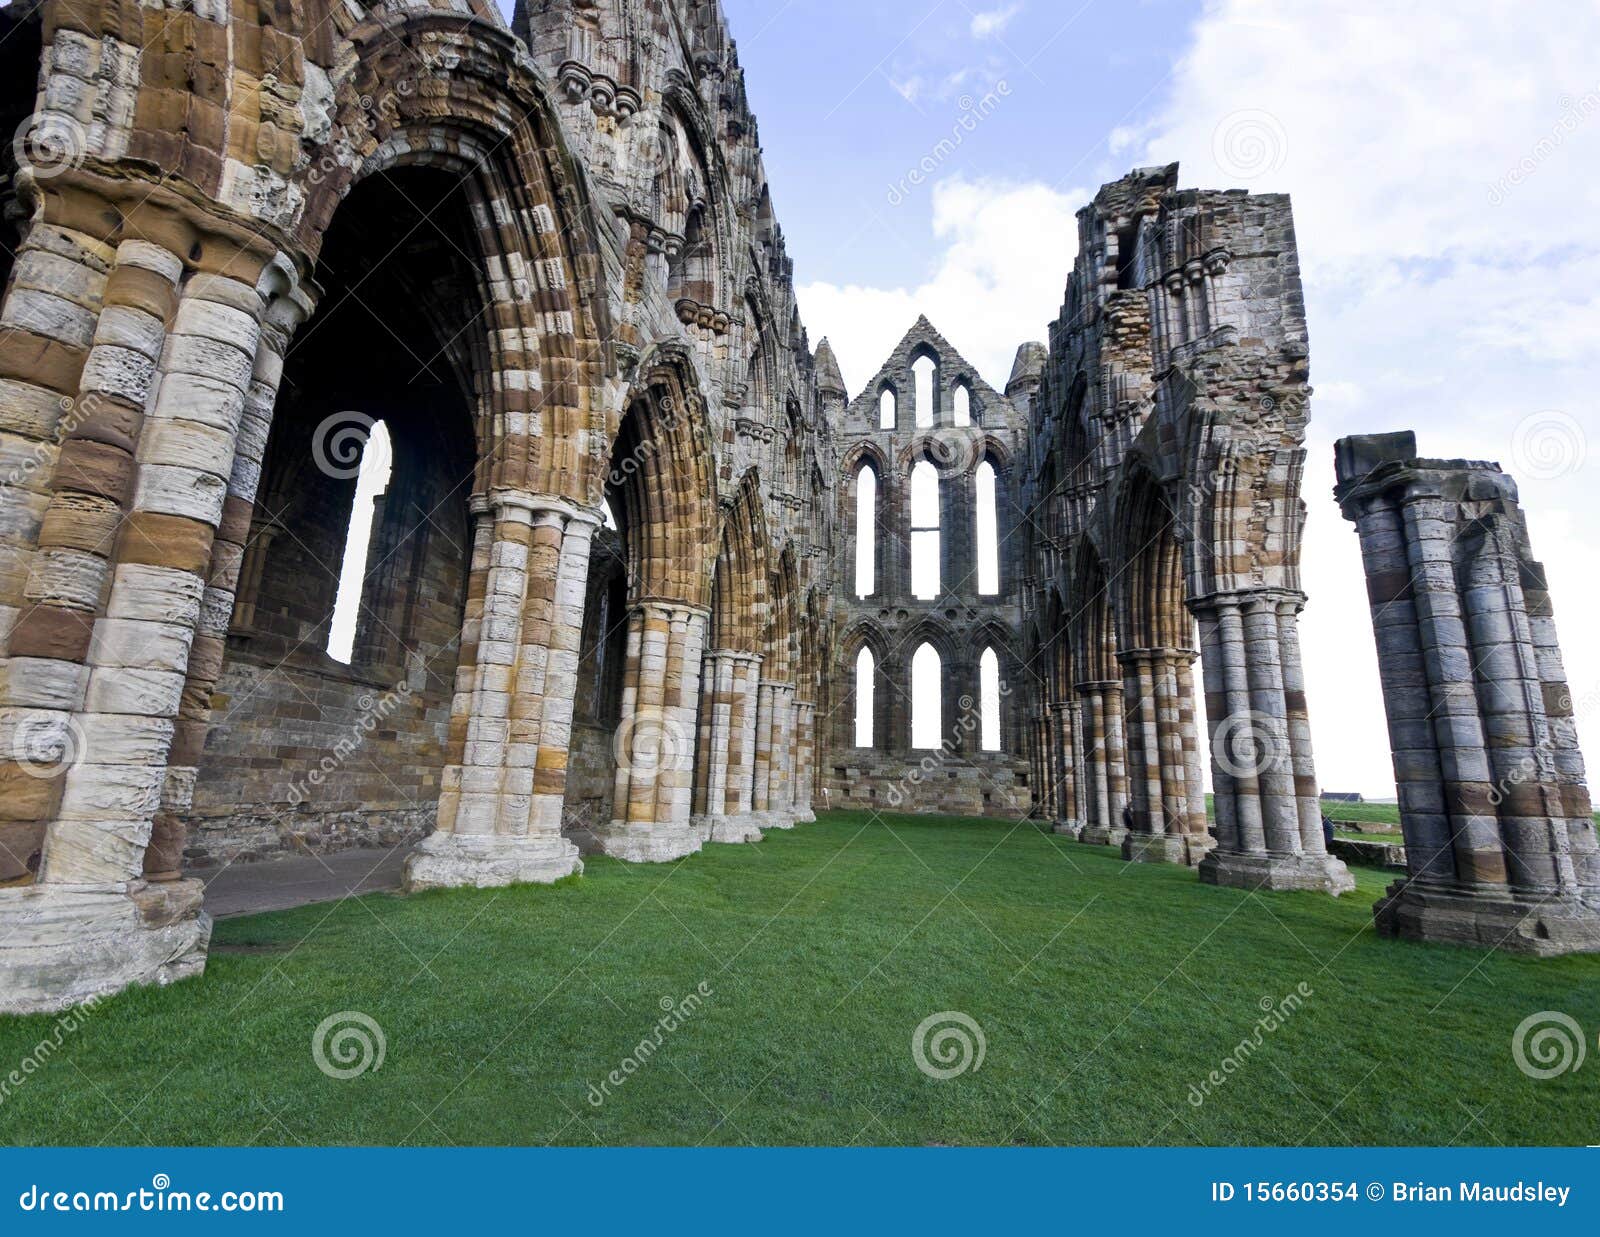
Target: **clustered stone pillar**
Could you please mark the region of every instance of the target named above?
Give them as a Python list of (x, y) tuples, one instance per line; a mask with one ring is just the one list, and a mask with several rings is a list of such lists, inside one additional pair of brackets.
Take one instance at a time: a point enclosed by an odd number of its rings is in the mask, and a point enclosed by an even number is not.
[(1212, 846), (1205, 818), (1203, 784), (1199, 775), (1193, 699), (1192, 649), (1140, 649), (1118, 654), (1124, 668), (1125, 698), (1131, 703), (1127, 758), (1130, 772), (1130, 831), (1122, 843), (1124, 857), (1130, 861), (1198, 864)]
[[(278, 373), (275, 355), (260, 355), (262, 324), (294, 275), (253, 237), (197, 233), (156, 210), (114, 246), (41, 220), (30, 232), (4, 306), (0, 398), (14, 468), (7, 478), (3, 600), (7, 643), (3, 729), (8, 742), (0, 776), (7, 848), (30, 837), (41, 847), (37, 871), (0, 893), (0, 1009), (17, 1012), (55, 1009), (133, 983), (170, 981), (203, 969), (210, 927), (199, 881), (180, 879), (183, 835), (176, 818), (188, 805), (259, 464), (260, 428), (250, 426), (247, 403), (272, 400)], [(283, 330), (302, 315), (295, 300)]]
[(795, 767), (793, 806), (795, 823), (813, 823), (817, 818), (812, 804), (815, 779), (815, 748), (816, 742), (815, 725), (816, 705), (813, 701), (797, 700), (795, 707)]
[(1297, 632), (1303, 595), (1274, 590), (1212, 595), (1190, 604), (1199, 624), (1211, 745), (1217, 840), (1215, 848), (1199, 862), (1200, 878), (1208, 883), (1250, 889), (1310, 889), (1339, 894), (1355, 887), (1344, 862), (1328, 854), (1322, 828)]
[(1337, 445), (1337, 498), (1360, 537), (1376, 636), (1409, 871), (1374, 908), (1377, 927), (1386, 935), (1484, 945), (1543, 955), (1600, 951), (1600, 851), (1542, 564), (1533, 560), (1514, 481), (1491, 463), (1417, 459), (1414, 434), (1404, 433), (1346, 438)]
[(408, 889), (555, 881), (582, 870), (577, 847), (561, 833), (588, 564), (598, 517), (555, 498), (498, 490), (476, 501), (473, 558), (451, 726), (452, 761), (443, 772), (436, 830), (408, 856), (405, 880)]
[(703, 841), (738, 843), (761, 840), (760, 828), (750, 814), (751, 777), (744, 746), (745, 716), (754, 712), (745, 706), (753, 676), (745, 671), (750, 670), (754, 655), (731, 650), (717, 650), (707, 655), (702, 664), (702, 704), (697, 774), (704, 781), (696, 790), (705, 811), (695, 824)]
[(755, 757), (753, 809), (762, 827), (791, 829), (795, 822), (793, 803), (792, 736), (794, 725), (794, 688), (789, 682), (777, 680), (760, 680), (758, 697), (758, 724)]
[(1123, 702), (1124, 686), (1120, 680), (1081, 682), (1076, 685), (1083, 728), (1083, 777), (1086, 783), (1086, 820), (1078, 840), (1091, 844), (1120, 846), (1129, 832), (1123, 818), (1129, 795), (1127, 775)]
[(1074, 837), (1081, 835), (1083, 824), (1078, 807), (1077, 764), (1074, 753), (1076, 739), (1074, 721), (1075, 706), (1071, 702), (1055, 701), (1047, 704), (1044, 718), (1046, 758), (1053, 769), (1046, 802), (1052, 806), (1054, 832)]
[(630, 861), (665, 862), (699, 851), (703, 841), (692, 819), (693, 764), (700, 682), (708, 611), (688, 604), (649, 600), (637, 604), (629, 616), (621, 724), (615, 738), (617, 763), (612, 822), (596, 831), (596, 840), (605, 854)]

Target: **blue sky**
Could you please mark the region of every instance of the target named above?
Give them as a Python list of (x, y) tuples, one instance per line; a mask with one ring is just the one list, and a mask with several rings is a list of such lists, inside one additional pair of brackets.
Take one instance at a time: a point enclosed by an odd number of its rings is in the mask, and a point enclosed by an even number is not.
[(889, 193), (988, 93), (1000, 101), (939, 173), (1049, 184), (1064, 189), (1120, 174), (1106, 141), (1166, 79), (1198, 4), (1164, 0), (1153, 3), (1024, 3), (972, 0), (727, 0), (726, 7), (757, 117), (774, 198), (801, 282), (912, 284), (929, 274), (936, 259), (926, 243), (932, 221), (932, 192), (925, 186), (892, 206)]

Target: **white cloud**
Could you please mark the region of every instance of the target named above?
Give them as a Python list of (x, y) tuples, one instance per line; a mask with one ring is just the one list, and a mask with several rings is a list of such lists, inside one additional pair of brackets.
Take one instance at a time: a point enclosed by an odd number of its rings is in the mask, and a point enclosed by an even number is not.
[[(1184, 185), (1292, 193), (1310, 323), (1315, 400), (1306, 489), (1311, 516), (1305, 547), (1305, 581), (1312, 598), (1303, 622), (1319, 772), (1326, 787), (1373, 791), (1389, 783), (1388, 753), (1356, 538), (1330, 500), (1332, 441), (1348, 433), (1412, 428), (1427, 455), (1498, 459), (1519, 478), (1535, 549), (1549, 571), (1569, 675), (1579, 700), (1600, 686), (1600, 648), (1581, 637), (1600, 597), (1592, 566), (1600, 529), (1593, 493), (1600, 480), (1600, 430), (1591, 372), (1600, 337), (1600, 241), (1590, 223), (1600, 198), (1600, 82), (1591, 50), (1600, 40), (1600, 14), (1589, 6), (1564, 8), (1561, 22), (1530, 23), (1525, 6), (1495, 2), (1456, 9), (1364, 2), (1299, 8), (1257, 0), (1219, 0), (1198, 21), (1163, 110), (1137, 132), (1114, 135), (1131, 163), (1181, 162)], [(1548, 481), (1529, 476), (1517, 427), (1547, 408), (1560, 410), (1588, 430), (1588, 451), (1574, 470)], [(1593, 769), (1600, 763), (1600, 710), (1578, 719)]]
[(1067, 273), (1076, 255), (1076, 211), (1088, 198), (1086, 189), (1060, 193), (1044, 185), (977, 180), (953, 176), (933, 185), (932, 224), (937, 264), (926, 282), (914, 288), (881, 288), (813, 282), (798, 289), (804, 321), (813, 337), (829, 336), (852, 394), (858, 393), (920, 313), (925, 314), (996, 389), (1003, 389), (1019, 344), (1043, 338), (1047, 323), (1059, 314)]
[[(1600, 234), (1591, 225), (1600, 202), (1600, 75), (1591, 50), (1600, 43), (1600, 11), (1568, 5), (1560, 22), (1529, 22), (1525, 5), (1497, 1), (1459, 9), (1356, 0), (1338, 6), (1286, 6), (1267, 0), (1214, 0), (1196, 24), (1163, 106), (1143, 124), (1111, 134), (1119, 165), (1181, 161), (1184, 186), (1292, 192), (1309, 315), (1316, 396), (1306, 476), (1305, 584), (1312, 597), (1302, 627), (1319, 772), (1325, 787), (1383, 794), (1393, 783), (1357, 539), (1331, 500), (1333, 440), (1345, 434), (1411, 428), (1427, 455), (1499, 460), (1518, 477), (1536, 553), (1548, 570), (1569, 673), (1591, 769), (1600, 769), (1600, 643), (1584, 639), (1600, 603), (1600, 574), (1593, 569), (1600, 533), (1600, 427), (1592, 371), (1600, 336)], [(1040, 337), (1057, 312), (1076, 246), (1075, 210), (1087, 193), (951, 179), (934, 187), (934, 272), (920, 287), (884, 289), (813, 284), (800, 290), (808, 328), (830, 336), (855, 392), (922, 311), (998, 386), (1004, 382), (1017, 344)], [(1518, 427), (1553, 408), (1580, 426), (1588, 440), (1574, 467), (1549, 480), (1529, 475)]]
[(1023, 6), (1019, 3), (974, 13), (970, 25), (971, 35), (978, 40), (998, 37), (1018, 14)]

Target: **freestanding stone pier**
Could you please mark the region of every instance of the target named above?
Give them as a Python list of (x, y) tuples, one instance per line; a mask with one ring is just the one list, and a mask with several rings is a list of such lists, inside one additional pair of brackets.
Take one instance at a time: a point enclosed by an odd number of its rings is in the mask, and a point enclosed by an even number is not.
[(1515, 483), (1492, 462), (1417, 459), (1415, 437), (1410, 432), (1347, 438), (1337, 444), (1337, 499), (1360, 535), (1377, 643), (1409, 871), (1374, 908), (1377, 926), (1384, 935), (1492, 946), (1543, 955), (1600, 950), (1600, 851), (1543, 569), (1532, 557)]

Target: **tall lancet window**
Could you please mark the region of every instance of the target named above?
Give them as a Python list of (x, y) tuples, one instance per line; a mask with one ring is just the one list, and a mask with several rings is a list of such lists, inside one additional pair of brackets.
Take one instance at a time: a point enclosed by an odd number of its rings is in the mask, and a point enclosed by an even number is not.
[(937, 470), (929, 460), (921, 460), (912, 469), (910, 481), (910, 507), (912, 590), (914, 596), (924, 600), (935, 599), (940, 593), (940, 496)]

